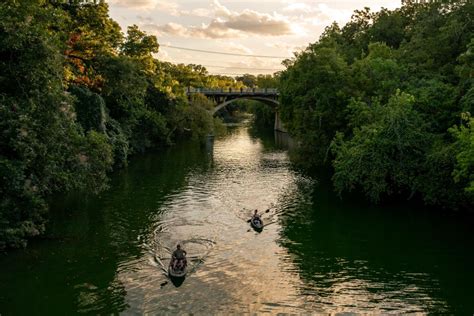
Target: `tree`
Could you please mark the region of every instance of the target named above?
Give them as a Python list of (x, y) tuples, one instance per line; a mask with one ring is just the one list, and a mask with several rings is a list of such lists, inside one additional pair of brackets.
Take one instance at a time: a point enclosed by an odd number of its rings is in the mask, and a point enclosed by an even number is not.
[(395, 193), (408, 192), (410, 197), (418, 190), (416, 178), (423, 166), (426, 152), (429, 150), (433, 137), (428, 131), (427, 126), (420, 116), (413, 108), (414, 98), (408, 94), (396, 93), (385, 105), (377, 104), (365, 108), (372, 112), (371, 120), (353, 131), (353, 137), (345, 141), (342, 133), (337, 134), (332, 144), (332, 150), (335, 156), (333, 163), (335, 172), (333, 178), (336, 189), (340, 192), (360, 187), (372, 201), (378, 202), (382, 195), (389, 195)]
[(362, 98), (368, 103), (374, 97), (380, 98), (381, 100), (385, 101), (401, 86), (404, 70), (393, 57), (393, 52), (388, 46), (382, 43), (372, 43), (368, 45), (368, 55), (362, 59), (355, 61), (351, 66), (351, 80), (349, 84), (351, 85), (351, 93), (353, 97)]
[[(470, 179), (470, 125), (458, 122), (461, 112), (474, 112), (473, 62), (474, 4), (467, 1), (439, 2), (420, 4), (409, 1), (400, 8), (373, 13), (368, 8), (354, 12), (350, 22), (341, 28), (335, 23), (326, 28), (318, 42), (309, 45), (305, 51), (284, 62), (287, 69), (280, 74), (281, 116), (291, 133), (297, 138), (306, 163), (316, 167), (332, 159), (334, 170), (333, 181), (338, 191), (361, 188), (371, 200), (378, 201), (387, 196), (396, 194), (420, 196), (425, 202), (451, 208), (469, 208), (472, 204), (467, 195)], [(332, 140), (332, 156), (324, 153), (328, 143)]]
[(0, 206), (0, 248), (24, 246), (28, 237), (38, 235), (44, 231), (44, 215), (47, 209), (45, 197), (54, 192), (76, 189), (88, 189), (98, 192), (106, 187), (106, 173), (112, 164), (111, 148), (104, 137), (94, 132), (84, 134), (82, 128), (76, 122), (71, 98), (65, 93), (61, 75), (63, 68), (59, 39), (50, 24), (61, 12), (34, 0), (32, 3), (10, 2), (0, 4), (0, 54), (1, 58), (0, 77), (4, 84), (0, 90), (0, 127), (3, 132), (0, 136), (0, 192), (2, 199)]
[(344, 106), (347, 95), (347, 86), (349, 70), (346, 63), (335, 47), (321, 47), (313, 45), (297, 57), (287, 70), (281, 74), (280, 85), (282, 118), (289, 131), (294, 137), (302, 142), (302, 146), (314, 164), (324, 164), (327, 157), (329, 145), (336, 132), (345, 128)]
[(123, 36), (119, 25), (108, 16), (108, 6), (105, 2), (94, 3), (86, 1), (68, 2), (67, 3), (57, 2), (52, 2), (54, 6), (61, 8), (61, 15), (64, 16), (64, 21), (57, 21), (53, 22), (55, 28), (59, 30), (58, 34), (66, 44), (64, 51), (67, 62), (65, 66), (65, 78), (68, 83), (84, 85), (94, 90), (99, 91), (103, 85), (103, 79), (97, 69), (97, 60), (102, 57), (116, 55), (123, 40)]
[(24, 246), (28, 238), (43, 233), (47, 207), (46, 199), (53, 193), (80, 189), (96, 194), (107, 187), (107, 173), (112, 168), (126, 165), (129, 154), (169, 145), (180, 136), (203, 139), (220, 124), (207, 109), (208, 103), (189, 104), (185, 91), (185, 85), (205, 86), (211, 82), (218, 87), (243, 87), (242, 83), (230, 77), (209, 76), (205, 67), (196, 64), (178, 65), (159, 61), (152, 56), (160, 49), (156, 37), (147, 34), (134, 25), (129, 28), (125, 39), (118, 24), (108, 16), (108, 5), (101, 1), (32, 1), (9, 1), (0, 3), (0, 129), (0, 193), (2, 197), (0, 204), (0, 248)]
[(278, 78), (277, 74), (275, 75), (269, 75), (271, 74), (264, 75), (260, 74), (262, 75), (257, 75), (256, 80), (256, 86), (259, 88), (277, 88), (278, 86)]
[(128, 27), (127, 33), (127, 37), (121, 48), (123, 54), (132, 57), (149, 57), (153, 53), (158, 53), (159, 47), (156, 36), (150, 35), (146, 35), (146, 33), (140, 30), (137, 25), (133, 25)]
[(249, 74), (245, 74), (242, 76), (235, 77), (237, 81), (241, 81), (245, 86), (249, 88), (253, 88), (257, 86), (257, 77), (253, 75)]
[(464, 114), (463, 117), (466, 123), (459, 126), (456, 126), (450, 129), (450, 133), (454, 136), (456, 140), (455, 144), (456, 152), (456, 164), (453, 173), (454, 180), (457, 182), (466, 182), (464, 189), (471, 197), (474, 201), (474, 119), (468, 114)]

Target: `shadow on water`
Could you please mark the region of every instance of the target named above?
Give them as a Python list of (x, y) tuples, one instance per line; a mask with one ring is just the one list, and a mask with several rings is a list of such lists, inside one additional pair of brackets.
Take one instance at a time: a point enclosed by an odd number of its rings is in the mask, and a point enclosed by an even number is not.
[(186, 276), (182, 277), (176, 277), (170, 276), (170, 280), (173, 285), (177, 288), (179, 288), (184, 282), (186, 278)]
[(278, 149), (278, 145), (275, 141), (275, 134), (273, 128), (253, 124), (251, 125), (250, 125), (248, 129), (248, 133), (252, 140), (261, 142), (265, 150), (266, 151), (270, 151), (274, 149)]
[(420, 207), (408, 206), (403, 203), (395, 205), (371, 206), (365, 201), (355, 196), (347, 196), (342, 200), (334, 194), (329, 179), (323, 177), (318, 184), (299, 183), (298, 193), (287, 196), (281, 204), (281, 215), (279, 219), (282, 227), (280, 243), (287, 248), (306, 285), (299, 290), (312, 301), (329, 309), (335, 305), (365, 312), (438, 312), (473, 313), (474, 303), (471, 299), (473, 292), (471, 288), (474, 283), (474, 253), (465, 249), (466, 245), (473, 245), (472, 225), (474, 218), (468, 214), (463, 222), (463, 215), (443, 213)]
[(148, 239), (143, 236), (149, 236), (156, 220), (165, 209), (158, 208), (167, 196), (185, 185), (185, 178), (190, 169), (205, 172), (209, 167), (210, 158), (198, 144), (187, 143), (176, 146), (161, 153), (151, 153), (131, 160), (129, 167), (114, 173), (112, 177), (109, 190), (98, 196), (91, 196), (79, 193), (55, 198), (52, 202), (50, 220), (48, 224), (46, 237), (42, 240), (32, 241), (27, 249), (13, 252), (0, 257), (0, 314), (74, 314), (78, 312), (93, 313), (119, 313), (128, 307), (125, 297), (126, 293), (123, 282), (117, 275), (130, 268), (130, 262), (139, 259), (147, 248)]

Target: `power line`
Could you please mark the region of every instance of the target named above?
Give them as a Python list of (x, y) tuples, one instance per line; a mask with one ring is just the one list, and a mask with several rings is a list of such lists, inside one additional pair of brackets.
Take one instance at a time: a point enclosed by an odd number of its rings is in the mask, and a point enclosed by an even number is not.
[(250, 74), (248, 73), (211, 73), (208, 75), (215, 76), (225, 75), (228, 76), (241, 76)]
[[(285, 70), (283, 69), (285, 68), (276, 69), (278, 68), (259, 68), (247, 67), (229, 66), (213, 65), (201, 63), (186, 63), (178, 61), (168, 61), (166, 62), (170, 62), (174, 64), (178, 64), (189, 65), (193, 64), (201, 66), (204, 66), (209, 72), (213, 71), (208, 69), (211, 68), (218, 68), (227, 69), (246, 70), (267, 71), (269, 71), (276, 72)], [(241, 73), (237, 74), (241, 76)]]
[(215, 76), (224, 75), (233, 76), (237, 76), (246, 75), (243, 73), (211, 73), (208, 75)]
[(261, 70), (276, 71), (280, 71), (284, 69), (278, 69), (260, 68), (242, 67), (223, 66), (211, 65), (204, 65), (202, 66), (213, 68), (218, 68), (231, 69), (248, 70)]
[(233, 56), (250, 57), (269, 58), (273, 58), (284, 59), (289, 58), (291, 57), (285, 56), (279, 56), (259, 55), (255, 55), (245, 54), (233, 53), (221, 52), (204, 50), (180, 47), (170, 45), (160, 44), (160, 46), (166, 47), (174, 49), (185, 50), (190, 51), (207, 53), (211, 54), (228, 55)]
[[(210, 63), (216, 62), (216, 59), (208, 59), (196, 57), (181, 57), (180, 55), (179, 60), (167, 60), (170, 62), (174, 63), (193, 64), (202, 64), (202, 65)], [(220, 62), (235, 62), (235, 60), (233, 61), (231, 59), (227, 60), (222, 60), (224, 61), (219, 60)], [(279, 66), (282, 64), (278, 61), (274, 61), (277, 63), (275, 66)], [(268, 67), (273, 67), (273, 65), (268, 65)], [(192, 61), (190, 62), (185, 62), (187, 61)], [(238, 57), (237, 55), (236, 58)]]
[[(231, 69), (255, 70), (260, 70), (277, 71), (281, 71), (285, 69), (283, 68), (260, 68), (248, 67), (230, 66), (214, 65), (200, 62), (200, 59), (189, 58), (188, 60), (192, 60), (194, 62), (189, 63), (189, 62), (178, 61), (172, 60), (174, 61), (169, 61), (175, 64), (183, 64), (187, 65), (194, 64), (203, 66), (207, 68), (208, 67), (220, 68)], [(204, 62), (208, 62), (212, 60), (203, 60)], [(182, 59), (188, 59), (186, 58), (179, 58)]]
[[(195, 64), (196, 63), (191, 63), (193, 64), (206, 67), (207, 68), (217, 68), (232, 69), (251, 70), (260, 70), (277, 71), (281, 71), (285, 69), (283, 68), (278, 68), (280, 69), (274, 68), (259, 68), (249, 67), (229, 66), (213, 65), (201, 63)], [(173, 63), (178, 64), (182, 64), (186, 65), (187, 64), (186, 63), (179, 62), (177, 61), (173, 61)], [(191, 65), (192, 64), (188, 64), (187, 65)]]

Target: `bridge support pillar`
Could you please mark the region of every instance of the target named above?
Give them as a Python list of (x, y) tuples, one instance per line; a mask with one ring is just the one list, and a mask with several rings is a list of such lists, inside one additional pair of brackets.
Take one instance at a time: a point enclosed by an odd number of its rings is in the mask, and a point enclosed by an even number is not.
[(274, 130), (277, 131), (285, 133), (289, 133), (288, 132), (284, 126), (282, 121), (281, 121), (279, 112), (277, 109), (275, 112), (275, 119), (274, 126)]

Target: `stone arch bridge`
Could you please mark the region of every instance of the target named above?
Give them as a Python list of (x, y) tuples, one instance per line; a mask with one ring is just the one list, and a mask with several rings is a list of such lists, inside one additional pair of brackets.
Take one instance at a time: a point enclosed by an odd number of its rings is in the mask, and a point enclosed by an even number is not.
[(280, 119), (279, 112), (279, 93), (277, 89), (270, 88), (232, 89), (213, 89), (195, 88), (187, 87), (187, 95), (189, 99), (194, 94), (202, 94), (216, 102), (216, 106), (212, 111), (213, 116), (221, 109), (237, 100), (241, 99), (254, 100), (259, 101), (269, 106), (274, 110), (275, 116), (274, 130), (287, 133)]

